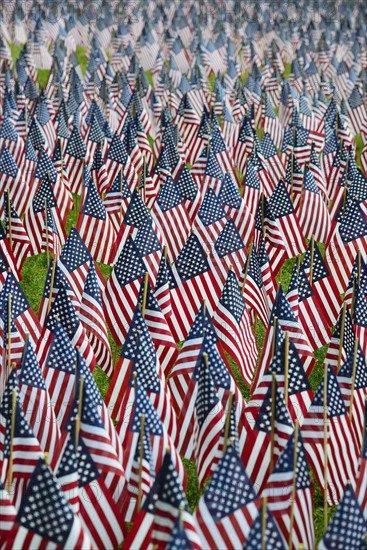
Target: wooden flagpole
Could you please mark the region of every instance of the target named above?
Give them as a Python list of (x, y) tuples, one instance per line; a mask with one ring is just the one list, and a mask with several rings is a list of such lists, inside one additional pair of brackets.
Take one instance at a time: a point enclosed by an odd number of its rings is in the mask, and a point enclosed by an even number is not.
[(79, 387), (79, 398), (78, 409), (78, 413), (75, 420), (76, 425), (76, 429), (75, 434), (76, 439), (75, 444), (77, 450), (78, 448), (81, 423), (82, 407), (83, 392), (84, 386), (84, 376), (82, 375), (80, 376)]
[(120, 195), (120, 202), (119, 215), (120, 221), (119, 225), (123, 224), (122, 223), (123, 218), (122, 205), (122, 189), (123, 171), (121, 166), (120, 173), (120, 189), (119, 187)]
[(143, 460), (144, 442), (145, 420), (145, 415), (143, 414), (141, 415), (140, 424), (140, 438), (139, 459), (139, 463), (138, 486), (138, 494), (137, 507), (138, 511), (139, 511), (141, 507), (142, 497), (142, 466)]
[(292, 548), (292, 541), (294, 521), (294, 504), (296, 493), (296, 488), (297, 466), (298, 440), (298, 422), (296, 419), (294, 427), (294, 441), (293, 464), (293, 471), (292, 492), (291, 501), (290, 520), (289, 539), (288, 544), (289, 548)]
[(52, 296), (54, 284), (56, 267), (56, 263), (57, 263), (55, 258), (53, 258), (52, 269), (51, 275), (50, 288), (48, 300), (47, 309), (47, 316), (49, 313), (51, 308), (52, 300)]
[(312, 287), (313, 279), (313, 272), (314, 254), (315, 240), (314, 235), (312, 235), (311, 240), (311, 250), (310, 267), (310, 271), (309, 278), (310, 284)]
[(267, 496), (263, 496), (262, 499), (261, 521), (262, 536), (261, 537), (261, 550), (266, 550), (266, 527), (267, 507)]
[(249, 246), (248, 255), (245, 270), (243, 282), (242, 287), (242, 294), (244, 293), (249, 267), (251, 260), (253, 248), (253, 242), (251, 242)]
[(323, 408), (323, 440), (324, 462), (324, 531), (326, 531), (328, 522), (328, 479), (327, 481), (328, 475), (328, 429), (327, 425), (328, 417), (327, 394), (328, 374), (327, 367), (328, 366), (324, 365), (324, 382), (323, 401), (324, 399)]
[(340, 337), (339, 349), (337, 367), (337, 373), (339, 372), (341, 365), (342, 352), (343, 348), (344, 340), (345, 322), (346, 308), (346, 302), (344, 302), (342, 312), (341, 326)]
[(185, 510), (185, 507), (183, 503), (181, 503), (179, 507), (179, 528), (180, 532), (182, 532), (184, 528), (183, 514)]
[(274, 315), (273, 331), (272, 344), (272, 357), (274, 357), (275, 349), (276, 338), (277, 320), (278, 320), (277, 316)]
[(12, 297), (10, 292), (8, 295), (8, 312), (7, 326), (8, 330), (7, 339), (7, 366), (8, 374), (10, 374), (11, 366), (11, 327), (12, 305)]
[(285, 344), (284, 365), (284, 397), (286, 405), (288, 406), (289, 380), (288, 382), (289, 370), (289, 333), (287, 330), (285, 333)]
[(271, 435), (270, 433), (271, 441), (270, 452), (269, 475), (271, 475), (274, 467), (274, 457), (275, 435), (275, 420), (276, 402), (275, 404), (276, 398), (276, 375), (274, 371), (272, 371), (271, 400)]
[(47, 204), (47, 200), (45, 197), (44, 201), (45, 211), (45, 215), (46, 233), (46, 243), (47, 261), (47, 265), (49, 265), (49, 238), (48, 219)]
[(8, 224), (9, 236), (10, 246), (12, 249), (13, 245), (12, 233), (11, 220), (12, 216), (11, 215), (11, 208), (10, 193), (10, 189), (8, 189), (7, 194), (7, 200), (8, 220)]
[(228, 402), (228, 406), (225, 426), (224, 435), (223, 454), (225, 454), (227, 447), (228, 438), (230, 425), (231, 413), (233, 398), (233, 393), (231, 390), (229, 393)]
[(357, 254), (358, 275), (358, 284), (360, 284), (361, 278), (361, 253), (359, 250)]
[(12, 393), (12, 402), (11, 425), (10, 442), (9, 463), (8, 470), (7, 489), (9, 494), (11, 494), (11, 490), (13, 478), (13, 447), (15, 428), (16, 406), (17, 396), (17, 392), (15, 388), (13, 388)]
[(144, 316), (146, 308), (147, 293), (148, 289), (149, 274), (150, 273), (146, 272), (144, 278), (144, 282), (143, 299), (141, 311), (142, 315)]
[(354, 393), (356, 374), (357, 361), (358, 345), (359, 341), (357, 337), (356, 336), (354, 343), (353, 364), (352, 370), (351, 391), (350, 401), (349, 408), (349, 417), (352, 418), (354, 399)]

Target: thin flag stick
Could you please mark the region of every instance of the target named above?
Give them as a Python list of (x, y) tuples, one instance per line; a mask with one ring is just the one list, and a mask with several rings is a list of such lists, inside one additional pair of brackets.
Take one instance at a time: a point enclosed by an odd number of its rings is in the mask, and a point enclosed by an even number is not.
[(249, 268), (251, 260), (253, 248), (253, 243), (250, 243), (249, 247), (248, 256), (246, 264), (243, 282), (242, 287), (242, 294), (244, 293), (245, 287), (246, 282)]
[(274, 456), (275, 434), (275, 417), (276, 405), (275, 401), (276, 397), (276, 376), (274, 370), (272, 373), (271, 397), (271, 439), (270, 454), (269, 475), (272, 473), (274, 465)]
[(9, 238), (10, 244), (11, 249), (13, 245), (12, 233), (11, 220), (11, 207), (10, 194), (10, 190), (8, 190), (7, 193), (7, 201), (8, 219)]
[(148, 287), (149, 276), (148, 272), (146, 272), (144, 278), (144, 285), (143, 298), (141, 312), (143, 316), (144, 316), (146, 308), (146, 304)]
[(12, 305), (12, 297), (10, 292), (8, 295), (8, 320), (7, 326), (8, 330), (7, 339), (7, 361), (8, 373), (10, 373), (11, 367), (11, 327)]
[(314, 254), (315, 240), (314, 235), (312, 235), (311, 242), (311, 249), (310, 268), (310, 273), (309, 278), (310, 284), (312, 287), (313, 279), (313, 270), (314, 258)]
[(272, 345), (272, 357), (274, 357), (275, 349), (276, 338), (277, 320), (277, 316), (274, 316), (273, 330)]
[(56, 267), (56, 260), (57, 259), (53, 258), (52, 269), (51, 275), (50, 288), (48, 300), (47, 309), (47, 316), (49, 313), (51, 308), (52, 300), (52, 296), (54, 284)]
[(47, 265), (49, 265), (49, 238), (48, 219), (47, 204), (47, 200), (46, 197), (44, 201), (45, 205), (45, 211), (46, 237), (46, 243), (47, 261)]
[(327, 479), (328, 477), (328, 430), (327, 423), (328, 417), (327, 394), (327, 388), (328, 378), (327, 371), (327, 367), (325, 364), (324, 369), (324, 387), (323, 396), (324, 404), (323, 421), (324, 427), (323, 439), (324, 461), (324, 531), (326, 531), (328, 522), (328, 500), (327, 495), (328, 491), (327, 487), (328, 483)]
[(11, 490), (13, 478), (13, 447), (14, 439), (15, 427), (16, 407), (17, 393), (15, 388), (13, 388), (12, 393), (12, 403), (11, 426), (10, 442), (9, 463), (8, 472), (7, 487), (8, 493), (11, 494)]
[(345, 324), (346, 306), (346, 302), (344, 302), (343, 306), (341, 323), (340, 338), (339, 349), (337, 367), (337, 373), (339, 372), (341, 365), (342, 353), (344, 341)]
[(76, 426), (75, 436), (76, 438), (76, 449), (78, 448), (80, 431), (81, 424), (82, 406), (83, 393), (84, 385), (84, 376), (82, 375), (80, 376), (79, 387), (79, 396), (78, 409), (78, 413), (75, 420)]
[(228, 402), (228, 406), (225, 426), (224, 435), (223, 454), (225, 454), (227, 448), (227, 444), (229, 432), (230, 424), (231, 413), (233, 398), (233, 393), (231, 390), (229, 393)]
[(266, 550), (266, 527), (267, 507), (267, 496), (263, 496), (265, 497), (262, 497), (262, 506), (261, 519), (262, 531), (261, 542), (262, 540), (261, 546), (261, 550)]
[(355, 338), (354, 346), (353, 361), (352, 373), (351, 388), (351, 392), (349, 408), (349, 417), (352, 418), (354, 399), (354, 394), (356, 375), (357, 362), (358, 346), (358, 342), (359, 344), (358, 338)]
[(296, 493), (296, 488), (297, 466), (297, 462), (298, 440), (298, 421), (296, 420), (294, 428), (294, 442), (293, 465), (293, 472), (292, 491), (291, 502), (290, 519), (289, 540), (288, 542), (289, 548), (292, 548), (292, 541), (294, 522), (294, 504)]
[(284, 365), (284, 397), (286, 405), (288, 406), (289, 380), (288, 382), (289, 370), (289, 333), (287, 330), (285, 333), (285, 344)]
[(141, 415), (140, 424), (140, 438), (139, 459), (139, 463), (138, 486), (138, 498), (137, 505), (138, 511), (139, 511), (141, 507), (142, 497), (142, 481), (143, 457), (144, 443), (145, 419), (145, 415), (143, 414)]

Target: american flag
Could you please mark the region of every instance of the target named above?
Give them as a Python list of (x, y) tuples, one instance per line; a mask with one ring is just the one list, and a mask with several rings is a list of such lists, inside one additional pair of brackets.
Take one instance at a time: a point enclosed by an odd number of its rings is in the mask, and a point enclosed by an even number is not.
[(226, 213), (221, 204), (213, 189), (209, 188), (205, 194), (193, 224), (193, 229), (200, 239), (208, 254), (211, 254), (213, 247), (225, 225), (226, 221)]
[(131, 236), (134, 240), (139, 229), (149, 216), (148, 210), (143, 201), (137, 188), (133, 192), (129, 201), (123, 218), (119, 220), (119, 225), (120, 227), (114, 245), (111, 250), (110, 260), (109, 263), (112, 264), (116, 263), (122, 250), (126, 244), (129, 236)]
[(334, 372), (338, 372), (340, 370), (341, 364), (346, 358), (350, 351), (353, 350), (355, 341), (355, 334), (353, 328), (352, 319), (346, 304), (344, 304), (336, 324), (334, 330), (325, 359), (326, 363), (334, 368)]
[(142, 279), (146, 272), (146, 267), (141, 258), (131, 237), (128, 238), (115, 265), (104, 291), (102, 298), (106, 320), (116, 344), (121, 345), (127, 333), (134, 311), (137, 301)]
[(313, 236), (319, 242), (326, 242), (330, 232), (331, 226), (330, 216), (317, 185), (310, 170), (306, 167), (306, 171), (304, 176), (303, 189), (298, 201), (295, 204), (295, 209), (303, 235), (309, 239)]
[(26, 340), (19, 375), (19, 394), (23, 410), (26, 417), (35, 436), (38, 440), (43, 451), (48, 453), (50, 463), (51, 462), (60, 438), (60, 430), (56, 420), (54, 409), (45, 382), (44, 378), (31, 343)]
[(8, 273), (6, 280), (1, 292), (2, 298), (3, 310), (7, 309), (9, 293), (11, 296), (11, 318), (24, 342), (28, 336), (34, 347), (36, 346), (41, 334), (41, 328), (37, 318), (31, 307), (17, 279), (12, 273)]
[(365, 547), (366, 539), (367, 522), (364, 516), (354, 491), (350, 483), (347, 482), (343, 496), (339, 505), (336, 510), (318, 547), (321, 550), (325, 550), (333, 546), (343, 548), (346, 544), (351, 548), (361, 548)]
[(15, 524), (15, 520), (17, 515), (17, 511), (12, 503), (9, 495), (2, 481), (0, 481), (0, 504), (2, 512), (2, 520), (0, 524), (0, 535), (3, 545), (10, 540), (12, 542), (16, 529)]
[[(358, 452), (349, 417), (346, 411), (338, 381), (331, 367), (327, 367), (327, 373), (317, 389), (310, 407), (302, 425), (301, 430), (308, 458), (320, 488), (324, 491), (327, 485), (327, 496), (329, 504), (337, 505), (341, 498), (347, 481), (355, 478), (358, 465)], [(323, 450), (327, 444), (327, 460)], [(324, 474), (325, 468), (327, 475), (326, 484)], [(326, 426), (324, 419), (326, 415)]]
[(65, 150), (65, 162), (68, 172), (71, 192), (81, 196), (83, 188), (84, 168), (84, 163), (88, 163), (87, 152), (87, 148), (80, 134), (80, 131), (77, 125), (74, 125), (69, 138), (67, 140), (67, 144)]
[(256, 492), (246, 472), (238, 452), (232, 444), (229, 444), (200, 500), (198, 507), (195, 512), (195, 522), (204, 547), (211, 548), (242, 548), (249, 534), (254, 521), (258, 513), (259, 503)]
[(264, 242), (266, 251), (270, 262), (274, 278), (276, 276), (286, 258), (286, 244), (284, 240), (278, 223), (271, 209), (268, 201), (264, 194), (262, 194), (258, 206), (255, 218), (255, 228), (254, 243), (259, 251), (263, 240)]
[(120, 171), (115, 179), (110, 186), (104, 198), (103, 203), (107, 213), (117, 233), (118, 232), (125, 215), (131, 197), (131, 193), (126, 179), (122, 173), (122, 171)]
[(30, 253), (30, 241), (27, 233), (25, 230), (22, 220), (18, 215), (11, 201), (9, 193), (6, 191), (4, 194), (4, 209), (3, 209), (6, 227), (6, 234), (9, 239), (10, 245), (16, 260), (16, 268), (20, 271), (26, 258)]
[[(128, 494), (122, 510), (124, 515), (125, 520), (131, 522), (139, 511), (139, 499), (142, 505), (151, 488), (155, 477), (155, 463), (150, 441), (151, 434), (151, 430), (147, 431), (145, 427), (145, 415), (140, 415), (139, 422), (132, 422), (132, 430), (139, 430), (136, 443), (134, 435), (134, 444), (130, 447), (132, 450), (132, 459), (129, 460), (129, 466), (128, 481), (127, 490)], [(163, 436), (163, 429), (160, 421), (158, 417), (157, 426), (157, 431), (161, 434), (154, 434)], [(152, 418), (148, 418), (148, 427), (152, 426)], [(137, 413), (137, 402), (135, 405), (135, 416)], [(139, 490), (141, 492), (139, 497)]]
[(45, 325), (36, 347), (37, 353), (37, 357), (42, 368), (44, 364), (52, 341), (53, 330), (59, 321), (61, 323), (75, 349), (78, 348), (91, 370), (95, 367), (96, 361), (94, 354), (84, 328), (81, 322), (70, 295), (70, 289), (66, 283), (59, 288), (59, 289), (48, 313)]
[(263, 511), (264, 503), (259, 510), (257, 515), (248, 534), (243, 550), (258, 550), (263, 542), (274, 550), (285, 550), (285, 543), (278, 526), (273, 516), (268, 507), (265, 508), (265, 514)]
[(168, 376), (177, 358), (178, 352), (175, 341), (173, 337), (166, 319), (162, 312), (149, 282), (145, 275), (145, 279), (142, 283), (138, 299), (138, 303), (142, 308), (142, 313), (154, 345), (160, 366), (165, 376)]
[[(19, 547), (37, 547), (41, 545), (52, 545), (70, 548), (70, 550), (81, 548), (92, 549), (92, 544), (79, 519), (73, 512), (51, 471), (43, 459), (39, 458), (32, 474), (26, 494), (19, 508), (15, 522), (17, 526), (12, 536), (12, 543)], [(49, 494), (53, 495), (50, 503)], [(9, 543), (5, 548), (12, 548)], [(33, 519), (35, 514), (37, 520)]]
[(152, 217), (167, 246), (168, 256), (171, 261), (175, 261), (183, 247), (190, 233), (191, 225), (188, 213), (184, 205), (183, 198), (180, 192), (177, 184), (171, 177), (167, 177), (154, 204), (152, 211)]
[(182, 517), (181, 521), (189, 539), (190, 547), (196, 550), (200, 550), (201, 546), (201, 541), (193, 518), (189, 510), (185, 495), (175, 469), (170, 453), (166, 453), (165, 457), (161, 468), (141, 510), (135, 520), (134, 525), (125, 540), (126, 547), (135, 548), (145, 548), (152, 544), (159, 546), (166, 545), (169, 541), (177, 519), (181, 513)]
[[(9, 470), (10, 462), (10, 455), (12, 460), (12, 483), (11, 490), (12, 502), (18, 511), (26, 492), (28, 484), (39, 459), (43, 454), (38, 441), (34, 435), (24, 414), (17, 397), (15, 404), (15, 408), (12, 407), (12, 397), (7, 400), (3, 400), (1, 414), (6, 420), (5, 432), (2, 436), (2, 444), (0, 449), (1, 471), (1, 480), (7, 479), (9, 484), (10, 474)], [(14, 428), (11, 427), (14, 422)]]
[(102, 478), (114, 501), (118, 502), (124, 489), (126, 480), (125, 473), (113, 441), (103, 422), (99, 411), (96, 406), (95, 390), (101, 398), (97, 388), (93, 388), (90, 384), (84, 385), (84, 377), (81, 373), (81, 369), (76, 369), (74, 399), (71, 407), (69, 416), (65, 425), (65, 430), (70, 431), (77, 415), (80, 421), (80, 432), (79, 434), (87, 448)]
[[(261, 488), (273, 469), (287, 442), (293, 431), (293, 425), (291, 417), (284, 399), (284, 395), (277, 384), (275, 373), (272, 376), (272, 382), (267, 388), (256, 415), (256, 403), (255, 408), (249, 404), (249, 410), (247, 418), (250, 426), (248, 437), (242, 455), (242, 459), (250, 478), (256, 487)], [(246, 452), (246, 447), (251, 449), (251, 453)]]
[(225, 284), (216, 310), (214, 316), (214, 324), (224, 349), (234, 358), (241, 371), (242, 376), (248, 385), (251, 385), (257, 357), (257, 351), (255, 337), (252, 330), (250, 316), (248, 312), (244, 298), (241, 292), (237, 278), (233, 271), (229, 270), (226, 283)]
[(28, 185), (24, 180), (21, 169), (17, 165), (4, 144), (0, 153), (0, 190), (2, 197), (6, 189), (10, 193), (10, 197), (15, 209), (21, 217), (24, 214), (28, 206), (30, 191)]
[(53, 214), (52, 209), (48, 207), (47, 203), (46, 201), (45, 208), (45, 221), (44, 228), (42, 236), (42, 250), (47, 252), (47, 254), (51, 254), (54, 260), (56, 261), (60, 258), (62, 248), (60, 236), (59, 236)]
[[(323, 305), (324, 329), (329, 329), (329, 327), (335, 325), (337, 319), (341, 308), (342, 302), (335, 282), (327, 263), (323, 258), (319, 248), (317, 244), (311, 242), (308, 247), (307, 251), (300, 266), (304, 271), (307, 276), (312, 289), (316, 296)], [(319, 347), (327, 342), (320, 338), (320, 344), (314, 347)], [(317, 324), (313, 323), (314, 330), (317, 331)], [(326, 253), (325, 257), (328, 261), (328, 256)], [(313, 343), (311, 337), (309, 342)], [(307, 322), (302, 325), (307, 326)]]
[(205, 356), (201, 356), (198, 367), (197, 378), (197, 392), (195, 401), (194, 418), (194, 428), (193, 439), (194, 453), (200, 487), (203, 487), (206, 480), (213, 472), (218, 459), (217, 455), (217, 451), (222, 431), (225, 413), (215, 387)]
[(246, 304), (259, 318), (264, 325), (267, 326), (270, 315), (270, 299), (267, 294), (256, 250), (253, 246), (248, 256), (243, 272), (243, 285), (242, 292)]
[(256, 170), (252, 162), (249, 160), (246, 165), (246, 170), (243, 182), (242, 181), (243, 188), (242, 197), (250, 211), (251, 215), (255, 217), (257, 208), (259, 202), (262, 189), (261, 183)]
[[(126, 431), (126, 420), (123, 415), (117, 425), (117, 429), (120, 438), (124, 438), (123, 441), (124, 448), (131, 450), (124, 453), (123, 462), (127, 478), (135, 485), (131, 477), (135, 475), (133, 470), (134, 466), (134, 457), (142, 426), (142, 421), (141, 416), (144, 415), (144, 429), (149, 438), (151, 447), (152, 473), (153, 477), (161, 468), (167, 449), (171, 448), (171, 458), (181, 483), (186, 487), (186, 475), (184, 467), (173, 441), (143, 386), (136, 381), (136, 397), (132, 398), (129, 405), (132, 409), (132, 412), (128, 411), (129, 417), (127, 421), (129, 425)], [(123, 507), (130, 504), (125, 502)]]
[(359, 250), (365, 260), (367, 252), (367, 218), (366, 201), (362, 202), (355, 201), (349, 207), (342, 220), (337, 226), (334, 232), (330, 237), (325, 253), (326, 265), (331, 275), (334, 280), (339, 293), (343, 293), (346, 289), (353, 266), (354, 260)]
[(81, 301), (80, 308), (80, 319), (84, 326), (89, 340), (93, 349), (97, 364), (110, 377), (113, 371), (113, 366), (110, 345), (107, 331), (100, 290), (98, 283), (98, 279), (94, 262), (91, 260), (89, 266)]
[(47, 209), (51, 210), (58, 235), (62, 246), (65, 242), (66, 234), (61, 214), (51, 182), (47, 176), (43, 179), (34, 196), (31, 204), (24, 218), (24, 226), (30, 240), (33, 254), (40, 254), (42, 251), (42, 246), (46, 223)]
[(98, 190), (100, 196), (104, 195), (110, 188), (111, 184), (102, 154), (102, 149), (99, 144), (96, 148), (92, 164), (90, 168), (91, 176), (95, 183)]
[(145, 218), (145, 220), (139, 228), (135, 237), (134, 242), (139, 254), (145, 265), (148, 273), (150, 281), (153, 287), (156, 283), (163, 247), (163, 239), (159, 232), (159, 231), (152, 218), (150, 216)]
[(259, 409), (263, 400), (269, 389), (272, 383), (272, 372), (276, 373), (277, 383), (284, 396), (288, 410), (293, 421), (298, 420), (302, 425), (302, 420), (307, 413), (313, 397), (313, 393), (311, 389), (310, 383), (305, 373), (303, 365), (296, 348), (292, 341), (287, 342), (285, 337), (282, 333), (280, 343), (276, 347), (274, 355), (269, 367), (260, 380), (256, 388), (251, 397), (246, 409), (247, 414), (252, 414), (256, 419), (256, 413)]
[[(79, 510), (78, 515), (84, 530), (89, 536), (94, 548), (108, 547), (115, 548), (123, 541), (124, 535), (123, 517), (112, 497), (112, 495), (103, 478), (90, 451), (87, 446), (83, 437), (80, 437), (79, 442), (77, 462), (79, 481)], [(69, 461), (69, 467), (72, 467)]]
[(109, 176), (110, 182), (114, 181), (121, 170), (128, 183), (130, 190), (135, 189), (138, 182), (137, 173), (133, 165), (127, 152), (125, 144), (119, 135), (115, 133), (109, 147), (106, 159), (106, 169)]
[(89, 178), (85, 180), (88, 184), (84, 198), (83, 204), (78, 217), (76, 228), (95, 261), (108, 264), (112, 248), (116, 238), (116, 233), (108, 214), (98, 193), (95, 183)]
[(364, 430), (365, 408), (365, 402), (367, 394), (367, 365), (361, 347), (356, 337), (353, 348), (347, 355), (337, 375), (338, 381), (346, 408), (348, 412), (356, 439), (358, 448), (361, 448)]
[(280, 181), (270, 198), (269, 205), (274, 216), (279, 226), (286, 248), (287, 257), (290, 258), (302, 253), (306, 251), (306, 245), (302, 231), (296, 214), (290, 198), (284, 183)]
[(154, 289), (154, 294), (157, 300), (159, 306), (166, 319), (169, 319), (172, 313), (171, 298), (171, 285), (173, 289), (175, 287), (175, 283), (170, 264), (166, 257), (165, 250), (164, 248), (162, 253), (158, 272), (156, 282)]
[(367, 521), (367, 493), (366, 489), (367, 479), (367, 440), (366, 436), (367, 426), (367, 406), (365, 401), (364, 419), (363, 434), (363, 444), (361, 448), (361, 454), (360, 459), (359, 470), (358, 475), (356, 479), (356, 486), (355, 491), (366, 521)]
[(298, 429), (289, 439), (280, 457), (263, 490), (262, 495), (266, 497), (269, 508), (277, 522), (284, 539), (289, 542), (290, 546), (297, 548), (301, 545), (307, 548), (314, 548), (315, 544), (313, 498), (313, 489), (307, 460), (302, 438), (299, 434)]
[(75, 391), (74, 383), (76, 367), (76, 353), (72, 344), (67, 334), (59, 321), (54, 328), (51, 342), (46, 360), (42, 372), (58, 424), (62, 430), (69, 414)]
[(172, 268), (172, 272), (175, 282), (175, 288), (171, 288), (171, 294), (172, 314), (169, 319), (171, 330), (176, 342), (183, 341), (186, 337), (193, 322), (195, 315), (204, 299), (206, 300), (206, 305), (210, 314), (212, 314), (219, 299), (221, 289), (213, 272), (210, 267), (207, 256), (197, 236), (193, 232), (189, 237)]
[(171, 406), (171, 400), (164, 375), (158, 361), (156, 352), (148, 329), (140, 309), (136, 307), (124, 345), (121, 351), (120, 359), (115, 369), (105, 400), (113, 418), (118, 419), (125, 418), (119, 433), (121, 441), (124, 441), (125, 434), (128, 427), (127, 419), (131, 413), (130, 404), (133, 400), (134, 388), (134, 377), (143, 386), (157, 411), (169, 434), (174, 439), (176, 435), (177, 425), (176, 416)]

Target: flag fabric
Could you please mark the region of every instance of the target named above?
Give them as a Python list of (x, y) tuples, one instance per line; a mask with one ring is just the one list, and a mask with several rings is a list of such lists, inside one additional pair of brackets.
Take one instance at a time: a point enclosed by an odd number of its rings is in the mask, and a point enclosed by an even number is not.
[[(12, 535), (12, 544), (21, 547), (25, 545), (34, 548), (39, 548), (43, 545), (55, 545), (72, 549), (83, 548), (92, 548), (91, 541), (82, 527), (80, 520), (73, 512), (58, 485), (51, 471), (41, 457), (37, 462), (28, 486), (26, 494), (17, 513), (15, 531)], [(36, 512), (37, 521), (32, 520), (33, 516), (32, 512)], [(50, 492), (52, 496), (52, 506), (49, 500)], [(11, 548), (10, 544), (5, 548)]]
[(198, 531), (205, 548), (241, 548), (246, 541), (258, 512), (259, 503), (256, 492), (247, 474), (240, 457), (233, 445), (230, 442), (200, 500), (195, 515), (195, 521), (198, 527)]
[[(352, 487), (350, 483), (347, 483), (342, 499), (323, 537), (318, 546), (318, 550), (324, 550), (332, 547), (336, 545), (343, 546), (347, 543), (350, 548), (363, 548), (365, 545), (365, 539), (367, 524), (362, 511)], [(345, 529), (347, 525), (350, 529)]]
[(142, 279), (146, 272), (146, 268), (138, 253), (134, 241), (129, 236), (116, 263), (103, 293), (102, 299), (107, 323), (115, 341), (120, 346), (127, 333), (137, 301)]
[[(298, 433), (291, 436), (263, 490), (262, 496), (266, 497), (268, 506), (274, 517), (285, 540), (295, 547), (302, 545), (312, 549), (315, 545), (313, 498), (313, 488), (302, 437)], [(291, 513), (293, 517), (292, 533), (290, 532), (291, 520)]]
[(135, 520), (134, 525), (125, 540), (127, 547), (149, 548), (149, 544), (166, 545), (169, 541), (177, 519), (181, 513), (182, 517), (181, 520), (190, 542), (190, 546), (197, 550), (201, 549), (201, 541), (194, 520), (189, 511), (187, 501), (173, 464), (169, 452), (165, 456), (163, 463), (150, 492), (147, 497), (143, 506)]
[(241, 293), (236, 275), (233, 271), (229, 270), (226, 283), (225, 283), (213, 320), (219, 337), (224, 348), (235, 360), (241, 371), (242, 376), (248, 385), (251, 385), (257, 357), (257, 352), (255, 338), (252, 330), (250, 318), (243, 295)]
[[(304, 441), (308, 459), (321, 489), (327, 491), (328, 503), (334, 505), (340, 502), (347, 481), (355, 478), (358, 465), (358, 452), (349, 417), (347, 414), (338, 381), (331, 367), (327, 367), (326, 386), (325, 390), (325, 379), (320, 383), (301, 428), (301, 433)], [(327, 480), (324, 479), (325, 457), (324, 448), (325, 440), (327, 445)], [(327, 414), (326, 427), (324, 418)], [(338, 462), (338, 467), (334, 466)]]

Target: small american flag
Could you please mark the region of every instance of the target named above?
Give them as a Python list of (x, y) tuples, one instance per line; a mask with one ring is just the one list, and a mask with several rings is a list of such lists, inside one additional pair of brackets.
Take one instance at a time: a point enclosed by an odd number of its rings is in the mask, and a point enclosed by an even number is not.
[(214, 317), (214, 323), (219, 337), (224, 348), (235, 360), (241, 371), (242, 376), (248, 385), (251, 385), (257, 357), (257, 351), (255, 338), (251, 326), (250, 316), (246, 307), (244, 298), (240, 290), (237, 278), (233, 271), (229, 270), (226, 283), (225, 283)]
[(366, 543), (367, 522), (364, 516), (354, 491), (350, 483), (347, 483), (345, 489), (342, 499), (331, 520), (323, 537), (318, 546), (319, 550), (327, 550), (332, 546), (356, 548), (364, 548)]
[[(315, 394), (309, 410), (302, 425), (301, 431), (309, 461), (321, 489), (324, 490), (327, 483), (327, 495), (329, 504), (337, 505), (342, 496), (347, 481), (355, 478), (358, 465), (358, 452), (349, 417), (345, 408), (340, 388), (332, 367), (327, 367), (327, 402), (324, 403), (324, 391), (325, 379), (321, 382)], [(324, 407), (327, 407), (327, 423), (326, 427), (327, 447), (327, 457), (328, 464), (326, 484), (324, 477), (324, 465), (325, 461), (324, 446), (325, 433), (324, 420)]]
[(195, 521), (198, 527), (198, 532), (206, 548), (242, 548), (249, 534), (254, 521), (258, 513), (259, 503), (256, 493), (243, 465), (240, 457), (234, 446), (229, 444), (200, 500), (198, 507), (195, 512)]

